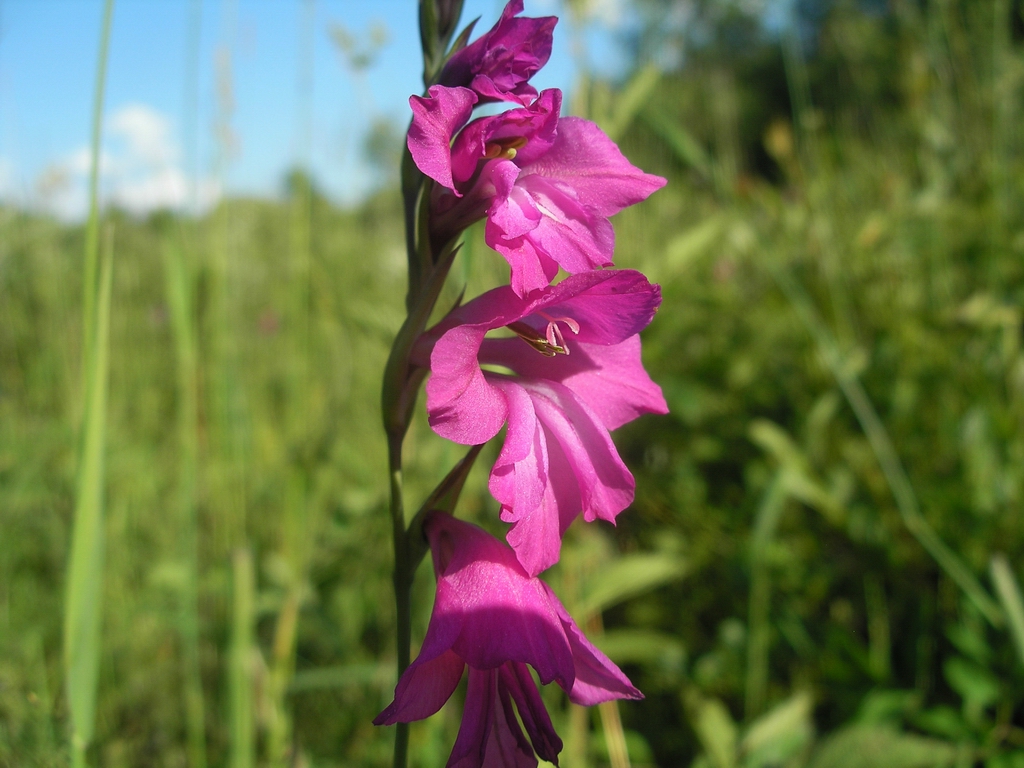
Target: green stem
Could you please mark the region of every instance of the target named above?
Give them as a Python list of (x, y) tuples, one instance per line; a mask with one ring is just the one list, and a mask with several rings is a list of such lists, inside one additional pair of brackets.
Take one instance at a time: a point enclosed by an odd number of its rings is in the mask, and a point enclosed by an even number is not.
[[(396, 605), (396, 636), (397, 676), (399, 679), (410, 664), (411, 636), (411, 597), (410, 592), (412, 576), (409, 572), (408, 555), (408, 538), (406, 530), (402, 489), (402, 437), (389, 437), (390, 508), (392, 520), (394, 551), (395, 555), (394, 582)], [(394, 768), (405, 768), (407, 761), (409, 729), (408, 723), (397, 723), (394, 750)]]

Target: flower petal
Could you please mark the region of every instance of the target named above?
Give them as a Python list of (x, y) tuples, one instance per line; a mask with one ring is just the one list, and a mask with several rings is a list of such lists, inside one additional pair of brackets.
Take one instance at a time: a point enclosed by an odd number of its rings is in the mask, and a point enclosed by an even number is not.
[(542, 759), (556, 764), (563, 744), (555, 731), (545, 706), (534, 681), (528, 670), (524, 664), (511, 662), (499, 669), (499, 689), (504, 687), (514, 700), (520, 717), (532, 743), (533, 748)]
[(538, 418), (561, 447), (579, 489), (583, 515), (588, 522), (598, 518), (614, 523), (616, 516), (633, 501), (635, 486), (633, 477), (620, 458), (610, 436), (597, 415), (564, 386), (555, 382), (529, 380), (522, 383), (530, 392)]
[(477, 360), (476, 353), (487, 329), (481, 326), (461, 325), (448, 330), (436, 343), (430, 357), (431, 375), (426, 385), (428, 420), (435, 432), (441, 436), (465, 445), (484, 444), (499, 431), (507, 418), (507, 408), (503, 394), (487, 382)]
[(485, 339), (481, 347), (480, 358), (482, 362), (508, 367), (525, 378), (551, 380), (563, 384), (597, 414), (606, 429), (613, 430), (647, 413), (667, 413), (668, 409), (660, 387), (652, 381), (642, 365), (640, 336), (635, 335), (619, 343), (608, 346), (575, 342), (572, 337), (565, 339), (571, 354), (545, 357), (517, 338)]
[(422, 654), (405, 670), (396, 687), (394, 701), (373, 720), (375, 725), (386, 725), (423, 719), (436, 713), (451, 696), (462, 677), (465, 666), (464, 660), (449, 649), (440, 655), (429, 659)]
[(523, 0), (510, 0), (496, 25), (474, 42), (455, 54), (446, 64), (440, 79), (443, 84), (470, 86), (481, 95), (482, 101), (501, 100), (517, 101), (526, 105), (536, 96), (538, 92), (526, 82), (548, 61), (552, 45), (552, 33), (557, 17), (527, 18), (512, 18), (523, 11)]
[(452, 160), (451, 141), (458, 129), (465, 125), (471, 114), (473, 106), (477, 101), (477, 95), (469, 89), (460, 87), (452, 88), (436, 85), (428, 89), (429, 97), (411, 96), (410, 103), (413, 113), (413, 119), (408, 132), (407, 145), (418, 168), (426, 175), (459, 195), (452, 176)]
[(524, 175), (537, 174), (549, 179), (560, 181), (573, 190), (580, 204), (589, 208), (597, 215), (606, 218), (631, 205), (640, 202), (665, 185), (666, 179), (642, 171), (627, 160), (616, 145), (596, 124), (580, 118), (566, 117), (559, 120), (556, 138), (547, 153), (533, 165), (524, 166)]
[(460, 729), (446, 768), (536, 768), (537, 761), (514, 716), (509, 718), (502, 703), (499, 699), (497, 670), (478, 670), (470, 668), (466, 699)]
[(495, 668), (508, 661), (524, 662), (533, 666), (544, 684), (556, 679), (567, 691), (572, 686), (573, 674), (571, 654), (560, 622), (540, 581), (529, 577), (510, 548), (483, 530), (445, 514), (435, 514), (428, 520), (425, 529), (433, 551), (437, 552), (443, 536), (450, 537), (451, 560), (439, 577), (431, 625), (450, 616), (458, 616), (461, 630), (450, 647), (472, 667), (479, 669)]
[(576, 680), (569, 694), (570, 700), (577, 704), (589, 706), (614, 699), (643, 699), (643, 694), (635, 688), (619, 668), (588, 640), (550, 588), (545, 585), (555, 608), (559, 614), (573, 650), (573, 657), (577, 674)]

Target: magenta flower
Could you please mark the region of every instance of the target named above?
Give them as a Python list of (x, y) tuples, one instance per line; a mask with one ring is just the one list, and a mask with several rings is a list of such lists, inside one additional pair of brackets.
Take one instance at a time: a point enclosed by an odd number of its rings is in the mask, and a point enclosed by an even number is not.
[(445, 65), (438, 80), (441, 85), (451, 87), (466, 87), (478, 94), (481, 102), (496, 101), (514, 101), (526, 105), (536, 98), (538, 92), (527, 82), (549, 59), (552, 47), (552, 31), (557, 21), (557, 17), (527, 18), (513, 18), (524, 9), (522, 0), (509, 0), (499, 20), (493, 28), (471, 44), (454, 54)]
[(486, 217), (485, 241), (510, 263), (512, 289), (520, 296), (547, 286), (561, 267), (572, 275), (611, 265), (615, 236), (608, 218), (627, 206), (640, 202), (665, 184), (664, 178), (644, 173), (630, 163), (596, 124), (575, 117), (560, 118), (561, 92), (555, 89), (544, 90), (533, 104), (467, 123), (477, 96), (470, 89), (433, 86), (426, 97), (413, 96), (410, 101), (414, 114), (407, 145), (419, 169), (439, 184), (434, 187), (432, 225), (435, 238), (444, 243), (474, 221)]
[[(393, 702), (373, 721), (379, 726), (422, 719), (436, 713), (456, 689), (466, 665), (470, 666), (463, 720), (447, 768), (478, 768), (498, 765), (519, 768), (537, 766), (535, 755), (555, 764), (562, 746), (526, 665), (532, 665), (544, 685), (555, 680), (576, 704), (591, 705), (617, 698), (643, 698), (618, 667), (588, 641), (548, 586), (525, 572), (511, 549), (481, 529), (440, 512), (428, 517), (424, 529), (430, 544), (437, 582), (434, 607), (420, 653), (398, 681)], [(515, 715), (517, 710), (527, 734), (523, 734)]]
[[(507, 537), (526, 571), (533, 576), (558, 561), (562, 535), (580, 512), (588, 522), (599, 518), (610, 522), (634, 500), (634, 479), (619, 456), (608, 432), (644, 414), (668, 412), (661, 391), (642, 368), (638, 332), (649, 324), (661, 301), (660, 290), (637, 271), (589, 271), (520, 299), (508, 285), (491, 290), (458, 309), (419, 340), (414, 361), (432, 370), (426, 386), (429, 421), (436, 434), (465, 445), (484, 444), (508, 424), (504, 445), (490, 475), (489, 488), (501, 505), (501, 520), (514, 524)], [(485, 338), (489, 332), (504, 327), (516, 334), (508, 338)], [(512, 374), (481, 368), (481, 364), (509, 369)]]

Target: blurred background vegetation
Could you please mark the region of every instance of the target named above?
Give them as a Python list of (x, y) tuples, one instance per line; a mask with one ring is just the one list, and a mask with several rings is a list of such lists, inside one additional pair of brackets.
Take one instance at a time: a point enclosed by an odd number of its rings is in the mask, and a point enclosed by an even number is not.
[[(670, 416), (642, 418), (615, 436), (637, 479), (637, 500), (617, 526), (576, 526), (548, 579), (577, 618), (648, 696), (643, 702), (579, 710), (555, 688), (544, 692), (566, 746), (562, 766), (896, 768), (1024, 766), (1024, 607), (1020, 598), (1024, 479), (1024, 177), (1022, 117), (1024, 18), (1019, 0), (799, 0), (782, 16), (743, 0), (635, 0), (644, 23), (629, 34), (636, 67), (621, 83), (583, 76), (570, 90), (572, 111), (599, 122), (637, 165), (671, 180), (664, 191), (617, 218), (617, 265), (642, 269), (663, 286), (664, 306), (643, 340), (646, 365), (669, 399)], [(297, 171), (280, 202), (227, 198), (201, 219), (162, 213), (139, 220), (109, 209), (96, 227), (98, 273), (82, 275), (87, 229), (7, 207), (0, 217), (0, 766), (66, 765), (76, 673), (62, 639), (66, 612), (100, 610), (98, 695), (89, 762), (104, 766), (378, 766), (390, 762), (391, 734), (369, 722), (390, 699), (394, 683), (390, 543), (377, 389), (387, 349), (401, 321), (404, 260), (396, 181), (357, 209), (338, 209)], [(407, 492), (413, 507), (462, 454), (430, 433), (421, 414), (409, 437)], [(472, 232), (446, 290), (472, 295), (506, 278), (504, 264)], [(412, 727), (413, 764), (443, 766), (460, 720), (458, 695), (436, 717)], [(69, 588), (68, 566), (75, 506), (96, 512), (102, 565)], [(486, 481), (491, 445), (471, 477), (459, 514), (500, 533)], [(90, 498), (79, 469), (96, 409), (105, 414), (98, 491)], [(417, 574), (414, 638), (423, 637), (433, 579), (426, 565)], [(382, 129), (369, 152), (386, 168), (400, 138)], [(577, 0), (564, 7), (564, 23), (581, 25), (594, 6)]]

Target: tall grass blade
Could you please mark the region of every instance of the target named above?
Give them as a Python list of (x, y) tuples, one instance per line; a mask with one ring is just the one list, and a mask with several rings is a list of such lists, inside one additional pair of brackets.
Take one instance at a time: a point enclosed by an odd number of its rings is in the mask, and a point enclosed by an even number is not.
[(252, 555), (248, 549), (237, 549), (232, 560), (233, 579), (232, 620), (229, 658), (230, 768), (253, 768), (255, 757), (253, 702), (254, 694), (253, 677), (254, 649), (253, 636), (255, 613), (255, 583)]
[(767, 564), (767, 551), (774, 537), (787, 498), (786, 469), (779, 469), (766, 490), (756, 514), (750, 550), (751, 570), (751, 583), (748, 613), (749, 637), (747, 647), (747, 661), (745, 697), (745, 712), (747, 720), (752, 720), (763, 711), (767, 692), (770, 633), (770, 602), (771, 582)]
[[(166, 292), (176, 353), (179, 450), (181, 454), (179, 470), (179, 532), (185, 571), (179, 605), (179, 628), (182, 646), (182, 674), (188, 762), (192, 768), (206, 768), (205, 705), (203, 695), (200, 656), (200, 622), (198, 600), (199, 563), (198, 552), (197, 486), (200, 436), (198, 380), (198, 336), (191, 288), (193, 281), (186, 250), (177, 247), (172, 240), (165, 245), (164, 258)], [(188, 13), (184, 92), (184, 129), (186, 133), (186, 152), (190, 178), (188, 203), (190, 214), (197, 211), (198, 174), (197, 127), (200, 50), (202, 18), (202, 0), (190, 0)]]
[(82, 339), (83, 405), (75, 506), (64, 618), (64, 655), (68, 705), (70, 711), (72, 764), (77, 767), (86, 765), (86, 752), (94, 734), (100, 655), (100, 629), (102, 614), (102, 600), (106, 418), (106, 405), (109, 370), (109, 327), (112, 281), (112, 235), (108, 235), (108, 244), (100, 265), (99, 208), (99, 161), (106, 72), (114, 0), (107, 0), (103, 12), (92, 117), (91, 159), (89, 189), (89, 214), (87, 222), (83, 274)]
[(1022, 665), (1024, 665), (1024, 601), (1019, 584), (1007, 559), (1003, 554), (999, 553), (992, 556), (990, 563), (991, 576), (998, 597), (1007, 616), (1009, 630)]
[(288, 468), (284, 515), (283, 558), (288, 567), (289, 582), (275, 630), (270, 683), (270, 695), (273, 711), (268, 734), (268, 749), (271, 765), (284, 767), (288, 761), (287, 752), (292, 730), (290, 714), (287, 709), (287, 690), (294, 672), (298, 622), (307, 576), (311, 531), (308, 470), (303, 459), (310, 436), (309, 387), (310, 359), (311, 185), (308, 156), (311, 145), (315, 0), (304, 0), (302, 5), (299, 40), (300, 59), (297, 88), (299, 107), (298, 133), (299, 171), (294, 173), (289, 228), (292, 272), (290, 306), (293, 356), (290, 375), (289, 408), (285, 440), (290, 445), (293, 458)]
[(100, 634), (102, 603), (104, 548), (104, 497), (107, 393), (109, 370), (109, 330), (112, 283), (112, 234), (108, 229), (107, 242), (100, 266), (99, 294), (95, 303), (97, 315), (94, 327), (95, 337), (90, 345), (93, 355), (89, 365), (83, 423), (83, 437), (79, 464), (71, 555), (68, 573), (68, 589), (65, 610), (64, 647), (68, 702), (71, 718), (72, 765), (86, 766), (86, 751), (94, 736), (96, 705), (101, 645)]
[(166, 293), (176, 354), (177, 392), (177, 423), (179, 456), (178, 505), (180, 544), (185, 573), (180, 596), (178, 626), (182, 644), (182, 667), (189, 763), (194, 768), (205, 768), (206, 762), (204, 705), (199, 654), (198, 575), (198, 531), (196, 493), (199, 443), (198, 433), (197, 346), (188, 268), (181, 250), (172, 243), (165, 243), (164, 258)]
[(104, 7), (98, 56), (91, 129), (89, 192), (89, 210), (86, 228), (83, 280), (83, 383), (89, 375), (88, 365), (95, 336), (97, 279), (97, 273), (99, 257), (99, 204), (98, 193), (100, 168), (99, 163), (107, 64), (114, 0), (106, 0)]

